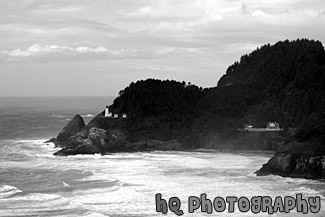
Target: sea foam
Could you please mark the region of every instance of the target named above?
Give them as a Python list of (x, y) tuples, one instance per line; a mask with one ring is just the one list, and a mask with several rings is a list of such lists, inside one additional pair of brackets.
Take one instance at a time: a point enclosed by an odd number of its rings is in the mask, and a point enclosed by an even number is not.
[(2, 198), (6, 198), (11, 197), (16, 194), (21, 192), (23, 192), (14, 186), (8, 185), (3, 185), (1, 186), (0, 187), (0, 199)]

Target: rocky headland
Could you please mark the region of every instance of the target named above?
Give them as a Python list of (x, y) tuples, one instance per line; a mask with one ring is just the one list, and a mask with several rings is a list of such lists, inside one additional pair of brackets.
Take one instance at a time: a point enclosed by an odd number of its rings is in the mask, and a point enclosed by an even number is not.
[(81, 116), (77, 115), (71, 120), (68, 123), (62, 130), (56, 138), (53, 138), (46, 142), (53, 142), (55, 146), (61, 149), (53, 155), (64, 156), (82, 154), (94, 154), (98, 153), (103, 155), (116, 152), (133, 152), (140, 151), (163, 150), (181, 150), (182, 148), (180, 143), (175, 139), (162, 141), (148, 138), (144, 140), (129, 141), (126, 136), (127, 133), (126, 128), (126, 119), (104, 117), (103, 112), (98, 115), (86, 125), (84, 123)]
[[(265, 45), (248, 54), (243, 55), (239, 61), (228, 67), (225, 75), (221, 77), (216, 87), (203, 89), (189, 83), (167, 80), (163, 81), (154, 79), (141, 80), (131, 84), (123, 90), (109, 107), (109, 111), (120, 116), (120, 118), (105, 117), (104, 112), (100, 113), (86, 125), (80, 116), (76, 115), (64, 128), (57, 137), (49, 140), (62, 149), (54, 154), (63, 156), (79, 154), (86, 154), (162, 150), (190, 150), (204, 148), (223, 150), (273, 150), (276, 154), (257, 172), (257, 175), (275, 174), (283, 176), (324, 179), (325, 133), (325, 52), (322, 42), (304, 39), (299, 39), (295, 41), (287, 41), (279, 42), (273, 45)], [(251, 131), (243, 130), (243, 126), (253, 126), (257, 129), (264, 128), (268, 122), (278, 122), (283, 130), (279, 131)], [(121, 118), (122, 114), (127, 114), (127, 118)]]
[(49, 140), (46, 142), (53, 142), (57, 148), (62, 148), (53, 155), (64, 156), (82, 154), (94, 154), (98, 153), (103, 155), (116, 152), (134, 152), (138, 151), (169, 150), (192, 150), (200, 148), (222, 150), (275, 150), (286, 142), (286, 137), (277, 132), (259, 132), (237, 131), (236, 135), (224, 138), (218, 133), (200, 134), (180, 126), (176, 122), (177, 127), (171, 127), (171, 123), (168, 124), (169, 128), (165, 125), (157, 122), (157, 120), (145, 120), (141, 125), (137, 124), (134, 126), (128, 119), (120, 118), (105, 117), (103, 112), (99, 114), (86, 125), (80, 115), (75, 115), (60, 132), (57, 137)]
[(279, 175), (286, 177), (304, 178), (311, 179), (325, 179), (325, 155), (324, 146), (319, 142), (315, 141), (311, 142), (306, 142), (290, 141), (284, 145), (279, 147), (274, 155), (267, 163), (263, 165), (261, 169), (256, 172), (258, 176), (274, 174)]

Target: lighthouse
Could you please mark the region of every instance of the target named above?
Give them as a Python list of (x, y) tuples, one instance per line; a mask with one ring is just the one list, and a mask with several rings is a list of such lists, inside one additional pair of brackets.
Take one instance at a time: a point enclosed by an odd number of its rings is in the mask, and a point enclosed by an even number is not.
[(108, 106), (106, 106), (104, 115), (105, 117), (109, 117), (109, 111)]

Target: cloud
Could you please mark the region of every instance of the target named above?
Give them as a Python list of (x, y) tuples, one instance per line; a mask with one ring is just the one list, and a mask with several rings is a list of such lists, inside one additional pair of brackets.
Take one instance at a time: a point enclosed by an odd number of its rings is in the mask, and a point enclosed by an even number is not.
[(173, 47), (163, 47), (159, 49), (158, 48), (157, 53), (156, 51), (157, 55), (161, 57), (174, 56), (183, 56), (195, 55), (199, 53), (201, 51), (197, 48), (191, 48)]
[(61, 53), (68, 53), (76, 55), (81, 54), (102, 54), (109, 55), (113, 57), (131, 57), (135, 55), (136, 51), (133, 49), (107, 49), (109, 48), (103, 46), (95, 47), (80, 46), (76, 47), (67, 46), (51, 45), (45, 45), (43, 46), (39, 44), (36, 43), (24, 50), (21, 49), (7, 50), (2, 51), (2, 53), (12, 58), (17, 58), (17, 59), (21, 58), (41, 56), (54, 54)]
[(208, 28), (219, 24), (217, 22), (226, 20), (229, 23), (236, 22), (239, 29), (242, 24), (247, 25), (251, 25), (262, 24), (280, 26), (284, 25), (289, 26), (304, 23), (306, 19), (315, 19), (324, 18), (324, 10), (319, 9), (325, 7), (325, 3), (319, 0), (315, 0), (312, 4), (305, 0), (295, 0), (291, 1), (287, 0), (267, 0), (263, 1), (251, 0), (189, 0), (185, 1), (163, 0), (151, 1), (146, 5), (123, 15), (145, 20), (149, 18), (156, 23), (155, 27), (153, 31), (161, 32), (165, 31), (170, 32), (175, 31), (197, 31), (200, 27)]
[[(0, 34), (1, 38), (0, 53), (0, 67), (10, 67), (10, 72), (18, 71), (17, 65), (29, 62), (32, 67), (37, 62), (46, 62), (43, 67), (59, 65), (63, 67), (76, 64), (76, 69), (68, 69), (69, 73), (77, 72), (84, 70), (90, 71), (101, 66), (109, 71), (125, 72), (124, 80), (132, 78), (127, 73), (146, 71), (152, 71), (156, 77), (160, 73), (172, 77), (173, 73), (177, 74), (179, 79), (183, 78), (184, 74), (176, 72), (194, 72), (185, 78), (203, 86), (210, 85), (216, 82), (230, 64), (240, 59), (241, 55), (249, 53), (261, 45), (287, 39), (308, 38), (325, 42), (325, 31), (320, 30), (325, 24), (325, 0), (319, 0), (142, 0), (98, 0), (94, 1), (84, 0), (12, 0), (8, 1), (0, 1)], [(134, 64), (134, 67), (126, 67), (127, 64)]]
[(32, 10), (44, 11), (51, 12), (74, 12), (82, 10), (86, 8), (86, 2), (82, 0), (79, 1), (69, 0), (45, 1), (35, 0), (31, 2), (33, 3), (28, 4), (28, 6), (27, 7)]
[[(11, 50), (3, 50), (1, 53), (12, 60), (14, 59), (16, 60), (37, 57), (45, 57), (49, 59), (53, 56), (70, 56), (68, 57), (76, 56), (74, 57), (85, 55), (96, 55), (97, 58), (101, 56), (115, 58), (143, 58), (147, 59), (156, 58), (182, 57), (199, 55), (201, 52), (199, 48), (176, 47), (164, 46), (160, 46), (153, 48), (145, 48), (141, 50), (130, 48), (110, 49), (104, 46), (91, 47), (87, 46), (77, 46), (75, 47), (63, 45), (64, 46), (56, 45), (42, 45), (35, 43), (25, 49), (20, 48)], [(66, 62), (69, 59), (65, 59)]]

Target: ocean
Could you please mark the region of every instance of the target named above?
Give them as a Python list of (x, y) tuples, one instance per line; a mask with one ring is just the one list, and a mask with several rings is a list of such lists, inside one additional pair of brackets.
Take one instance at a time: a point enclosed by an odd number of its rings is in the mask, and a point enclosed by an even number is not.
[(205, 213), (198, 209), (193, 213), (188, 212), (188, 198), (206, 193), (207, 197), (212, 200), (216, 197), (234, 196), (239, 197), (269, 196), (274, 199), (276, 197), (295, 196), (300, 193), (306, 198), (319, 196), (321, 200), (321, 210), (315, 214), (310, 213), (306, 214), (298, 213), (294, 209), (288, 213), (277, 212), (272, 216), (325, 216), (325, 183), (320, 181), (288, 178), (273, 175), (258, 177), (253, 173), (273, 155), (268, 152), (219, 152), (211, 150), (199, 150), (191, 152), (169, 151), (162, 151), (131, 153), (116, 153), (104, 156), (98, 155), (85, 155), (62, 157), (56, 157), (52, 155), (57, 150), (50, 144), (44, 144), (45, 140), (55, 137), (58, 133), (75, 114), (79, 114), (83, 116), (86, 123), (99, 113), (104, 110), (105, 106), (112, 103), (113, 97), (28, 97), (24, 98), (16, 97), (1, 97), (0, 102), (0, 216), (117, 216), (122, 217), (139, 216), (178, 216), (169, 210), (166, 215), (156, 212), (155, 194), (160, 193), (167, 202), (170, 197), (179, 197), (184, 216), (268, 216), (267, 213), (254, 214), (250, 211), (243, 213), (235, 206), (234, 213), (223, 212), (210, 214)]

